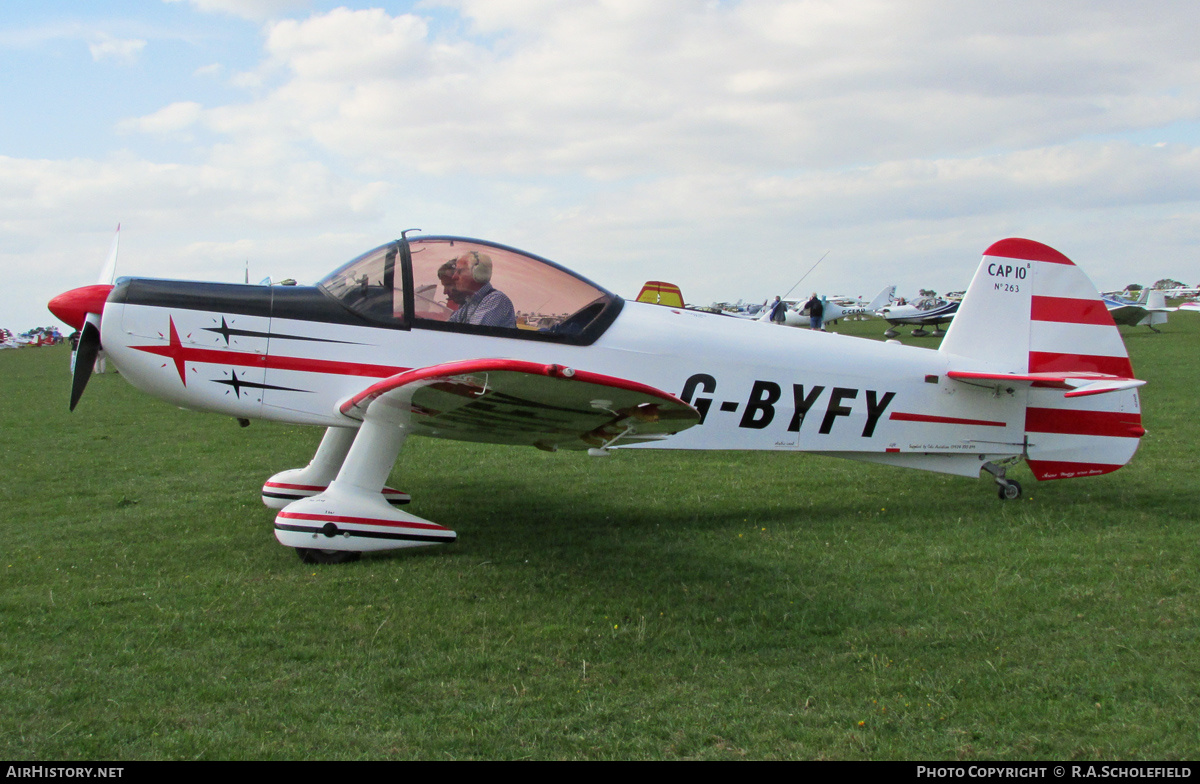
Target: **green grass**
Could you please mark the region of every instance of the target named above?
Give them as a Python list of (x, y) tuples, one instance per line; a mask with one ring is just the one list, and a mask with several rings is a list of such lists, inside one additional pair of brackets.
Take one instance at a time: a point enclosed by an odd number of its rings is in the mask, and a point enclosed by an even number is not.
[[(257, 491), (267, 475), (308, 462), (321, 432), (257, 422), (245, 431), (230, 419), (184, 412), (138, 394), (116, 375), (95, 376), (77, 412), (66, 413), (69, 380), (65, 348), (0, 352), (0, 509), (0, 707), (0, 759), (732, 759), (1195, 759), (1200, 750), (1200, 525), (1196, 509), (1194, 366), (1200, 319), (1181, 313), (1159, 334), (1123, 328), (1140, 378), (1147, 435), (1131, 466), (1106, 477), (1037, 484), (1022, 466), (1023, 499), (1001, 504), (989, 482), (789, 454), (620, 452), (608, 458), (412, 439), (401, 456), (391, 483), (414, 493), (413, 512), (458, 530), (455, 545), (366, 557), (345, 566), (306, 566), (276, 542)], [(836, 329), (877, 336), (879, 322), (848, 322)]]

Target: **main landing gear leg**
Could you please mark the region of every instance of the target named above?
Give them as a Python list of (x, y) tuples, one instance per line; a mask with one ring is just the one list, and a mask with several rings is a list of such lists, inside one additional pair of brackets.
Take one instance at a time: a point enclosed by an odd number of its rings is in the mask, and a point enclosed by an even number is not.
[(407, 434), (403, 422), (393, 418), (396, 410), (372, 406), (368, 410), (336, 476), (324, 491), (292, 502), (280, 511), (275, 520), (275, 535), (280, 543), (297, 549), (299, 557), (306, 563), (338, 563), (357, 559), (362, 552), (384, 550), (453, 542), (456, 538), (455, 532), (411, 514), (396, 509), (385, 500), (382, 491)]
[(1014, 500), (1020, 497), (1023, 490), (1017, 480), (1006, 479), (1006, 467), (990, 462), (983, 464), (983, 469), (994, 476), (996, 482), (999, 486), (999, 490), (998, 495), (1001, 500)]
[[(270, 508), (281, 509), (298, 499), (312, 496), (324, 491), (339, 472), (354, 441), (358, 431), (353, 428), (329, 427), (326, 432), (311, 462), (304, 468), (287, 470), (276, 474), (266, 481), (262, 489), (262, 502)], [(408, 503), (411, 499), (407, 493), (385, 486), (381, 494), (389, 503), (397, 505)]]

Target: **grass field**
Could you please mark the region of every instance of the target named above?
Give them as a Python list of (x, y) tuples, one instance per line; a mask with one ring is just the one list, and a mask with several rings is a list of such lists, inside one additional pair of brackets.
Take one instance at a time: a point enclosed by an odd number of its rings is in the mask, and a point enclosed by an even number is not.
[[(267, 475), (308, 462), (321, 431), (187, 413), (143, 396), (116, 375), (94, 376), (79, 409), (69, 416), (66, 348), (0, 351), (0, 534), (0, 759), (66, 759), (1196, 759), (1200, 754), (1200, 531), (1195, 452), (1200, 317), (1179, 313), (1160, 334), (1122, 328), (1143, 388), (1146, 436), (1131, 466), (1106, 477), (1037, 484), (1022, 466), (1023, 499), (1001, 504), (991, 482), (789, 454), (621, 452), (608, 458), (412, 439), (390, 482), (414, 494), (413, 512), (459, 531), (455, 545), (374, 556), (343, 566), (306, 566), (272, 538), (273, 514), (257, 498)], [(879, 322), (851, 322), (837, 328), (877, 337)]]

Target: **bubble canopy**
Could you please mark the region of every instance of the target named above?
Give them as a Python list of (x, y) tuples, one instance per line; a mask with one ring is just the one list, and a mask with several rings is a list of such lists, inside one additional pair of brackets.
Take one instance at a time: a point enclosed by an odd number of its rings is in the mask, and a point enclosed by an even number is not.
[[(591, 344), (610, 325), (624, 304), (621, 298), (553, 262), (510, 247), (468, 238), (432, 236), (399, 239), (364, 253), (323, 278), (316, 287), (348, 309), (377, 325), (403, 329), (426, 329), (467, 332), (577, 344)], [(473, 279), (475, 288), (487, 284), (510, 300), (516, 315), (516, 326), (486, 326), (452, 318), (470, 294), (462, 289), (472, 287), (471, 281), (454, 280), (456, 268), (468, 268), (465, 277)]]

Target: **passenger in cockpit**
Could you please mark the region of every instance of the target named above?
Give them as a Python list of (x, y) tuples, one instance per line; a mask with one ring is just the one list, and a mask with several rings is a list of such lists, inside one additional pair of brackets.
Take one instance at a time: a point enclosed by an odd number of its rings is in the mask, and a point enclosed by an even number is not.
[(455, 259), (454, 289), (467, 298), (450, 317), (449, 322), (516, 329), (516, 316), (514, 307), (509, 297), (491, 285), (493, 263), (491, 257), (473, 250)]
[(443, 287), (443, 292), (447, 299), (446, 306), (450, 312), (457, 311), (467, 300), (469, 296), (455, 287), (456, 267), (456, 259), (450, 259), (440, 266), (437, 273), (439, 280)]

